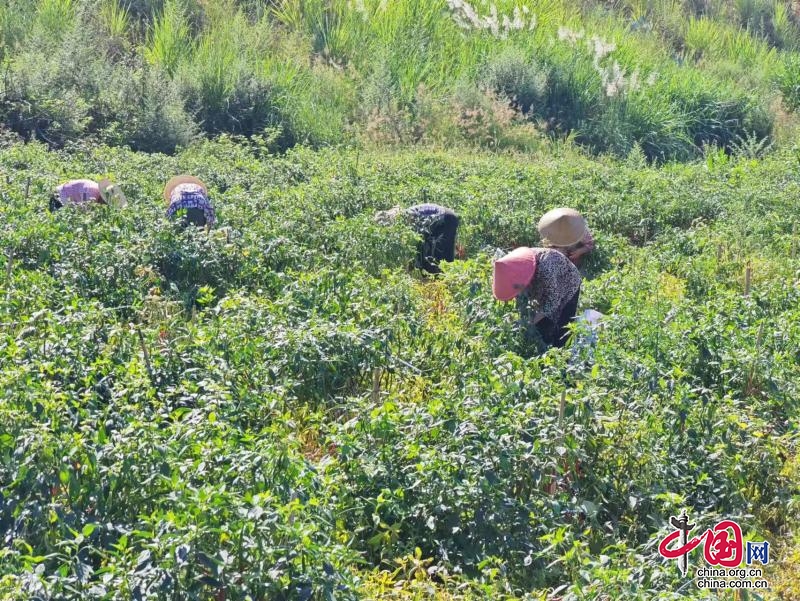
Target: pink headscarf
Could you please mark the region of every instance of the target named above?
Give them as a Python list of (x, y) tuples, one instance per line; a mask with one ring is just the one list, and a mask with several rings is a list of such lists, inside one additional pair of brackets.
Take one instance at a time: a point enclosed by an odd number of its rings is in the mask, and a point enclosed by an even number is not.
[(82, 203), (88, 201), (96, 201), (101, 199), (100, 190), (98, 183), (92, 180), (84, 179), (72, 180), (60, 185), (56, 188), (58, 192), (60, 201), (64, 204), (69, 202), (74, 203)]
[(537, 265), (537, 255), (533, 248), (521, 247), (514, 250), (494, 262), (493, 285), (493, 294), (498, 300), (505, 301), (512, 300), (524, 290), (534, 278)]

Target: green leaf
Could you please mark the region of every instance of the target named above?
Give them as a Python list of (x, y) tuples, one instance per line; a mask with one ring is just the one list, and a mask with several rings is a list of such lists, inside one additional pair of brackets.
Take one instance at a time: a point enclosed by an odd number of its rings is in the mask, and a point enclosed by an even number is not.
[(586, 513), (588, 518), (592, 518), (596, 516), (598, 512), (599, 508), (596, 504), (590, 501), (586, 500), (580, 505)]

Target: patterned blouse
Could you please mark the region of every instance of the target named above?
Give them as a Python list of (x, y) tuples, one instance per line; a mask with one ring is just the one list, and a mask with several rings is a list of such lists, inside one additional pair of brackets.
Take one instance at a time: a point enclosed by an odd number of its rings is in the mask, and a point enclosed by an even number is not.
[(207, 194), (202, 187), (196, 184), (186, 183), (175, 187), (171, 194), (171, 201), (167, 211), (167, 217), (170, 218), (179, 210), (192, 208), (197, 208), (203, 211), (208, 226), (213, 226), (215, 222), (215, 211), (208, 198)]
[(554, 322), (558, 320), (563, 309), (580, 289), (582, 280), (580, 272), (565, 255), (555, 249), (541, 248), (534, 248), (537, 258), (537, 265), (534, 278), (528, 288), (519, 296), (521, 304), (526, 305), (532, 301), (537, 305), (537, 310)]

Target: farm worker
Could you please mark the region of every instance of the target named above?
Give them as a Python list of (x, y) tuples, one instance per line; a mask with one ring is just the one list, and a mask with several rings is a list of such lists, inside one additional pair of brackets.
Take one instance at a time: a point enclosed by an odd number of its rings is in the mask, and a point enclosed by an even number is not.
[(556, 208), (544, 214), (538, 224), (538, 230), (544, 247), (555, 249), (565, 255), (575, 266), (580, 266), (583, 256), (592, 251), (595, 245), (593, 237), (582, 215), (576, 210), (569, 208)]
[(494, 262), (493, 275), (493, 294), (498, 300), (507, 301), (517, 298), (521, 313), (529, 318), (532, 324), (538, 331), (545, 343), (558, 347), (564, 346), (568, 333), (568, 325), (576, 314), (582, 278), (578, 270), (563, 253), (551, 248), (539, 248), (519, 247)]
[(452, 262), (455, 257), (455, 244), (459, 218), (453, 210), (436, 204), (427, 203), (410, 207), (404, 210), (397, 206), (385, 211), (379, 211), (374, 218), (381, 223), (392, 222), (402, 215), (406, 221), (423, 239), (418, 248), (416, 266), (434, 275), (442, 272), (437, 263), (442, 260)]
[(68, 181), (57, 186), (50, 199), (49, 206), (50, 211), (54, 211), (67, 205), (84, 206), (91, 204), (107, 204), (111, 203), (117, 206), (124, 206), (127, 202), (121, 188), (107, 179), (103, 179), (99, 183), (89, 179), (77, 179)]
[(167, 217), (171, 218), (179, 211), (185, 210), (183, 225), (190, 224), (201, 227), (205, 226), (212, 227), (215, 222), (215, 211), (209, 199), (206, 185), (196, 177), (188, 175), (178, 175), (168, 181), (163, 191), (163, 196), (168, 206)]

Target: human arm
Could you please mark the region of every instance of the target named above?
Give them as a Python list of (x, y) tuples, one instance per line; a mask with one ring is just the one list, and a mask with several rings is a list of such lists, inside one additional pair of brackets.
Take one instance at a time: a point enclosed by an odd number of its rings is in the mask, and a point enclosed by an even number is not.
[(584, 236), (574, 249), (570, 250), (567, 254), (568, 257), (573, 264), (577, 264), (583, 256), (593, 251), (595, 247), (595, 243), (591, 231), (587, 229)]
[(577, 265), (582, 257), (592, 251), (590, 249), (582, 245), (577, 248), (569, 253), (568, 257), (572, 263)]

